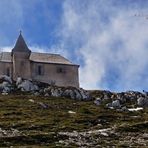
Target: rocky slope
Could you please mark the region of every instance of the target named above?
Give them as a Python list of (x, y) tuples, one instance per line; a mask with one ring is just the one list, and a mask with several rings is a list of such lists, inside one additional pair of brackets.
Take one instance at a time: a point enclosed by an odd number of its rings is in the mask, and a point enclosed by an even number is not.
[(15, 83), (8, 76), (0, 76), (0, 93), (1, 91), (0, 100), (0, 147), (21, 147), (19, 146), (31, 147), (85, 147), (83, 148), (92, 147), (148, 147), (148, 97), (147, 92), (140, 92), (130, 91), (118, 93), (100, 90), (88, 91), (70, 87), (63, 88), (65, 87), (50, 86), (46, 84), (24, 80), (20, 77)]

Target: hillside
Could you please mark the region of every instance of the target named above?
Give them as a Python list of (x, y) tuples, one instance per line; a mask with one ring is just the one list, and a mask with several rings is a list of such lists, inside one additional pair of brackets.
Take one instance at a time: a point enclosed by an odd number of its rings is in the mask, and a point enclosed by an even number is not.
[[(18, 147), (22, 146), (31, 147), (97, 147), (105, 147), (110, 146), (127, 147), (131, 146), (140, 147), (148, 147), (148, 109), (138, 111), (122, 112), (117, 110), (106, 108), (102, 105), (98, 106), (94, 104), (94, 101), (80, 101), (68, 98), (62, 98), (39, 96), (34, 96), (28, 93), (22, 93), (6, 95), (0, 95), (0, 147), (7, 147), (11, 146)], [(93, 93), (96, 95), (96, 91)]]
[(0, 79), (0, 147), (17, 147), (24, 146), (29, 148), (32, 147), (68, 147), (66, 148), (75, 147), (81, 147), (85, 148), (92, 147), (114, 147), (112, 146), (121, 147), (148, 147), (148, 92), (142, 92), (130, 91), (118, 93), (102, 90), (97, 90), (89, 91), (81, 88), (67, 87), (58, 87), (38, 82), (34, 82), (20, 78), (19, 77), (15, 83), (12, 79), (6, 76), (1, 76)]

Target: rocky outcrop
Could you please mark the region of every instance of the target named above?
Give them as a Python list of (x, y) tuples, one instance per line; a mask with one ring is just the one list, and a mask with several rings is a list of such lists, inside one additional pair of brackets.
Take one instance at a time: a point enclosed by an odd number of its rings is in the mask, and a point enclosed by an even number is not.
[[(16, 83), (18, 90), (19, 89), (22, 91), (28, 91), (26, 92), (31, 91), (35, 91), (39, 90), (38, 86), (34, 84), (30, 81), (29, 80), (26, 80), (22, 81), (20, 83)], [(17, 80), (17, 82), (18, 82), (18, 81)], [(18, 84), (19, 85), (17, 85), (17, 84)]]
[[(144, 92), (130, 91), (118, 93), (107, 91), (103, 91), (99, 90), (101, 91), (93, 91), (91, 92), (92, 96), (96, 98), (94, 102), (97, 105), (103, 105), (101, 104), (105, 105), (105, 107), (112, 109), (116, 109), (122, 111), (127, 111), (131, 111), (131, 107), (136, 107), (134, 108), (132, 109), (136, 111), (136, 109), (135, 108), (140, 107), (144, 107), (142, 108), (148, 107), (148, 93)], [(128, 106), (130, 109), (128, 110)]]
[(45, 96), (61, 97), (72, 98), (72, 99), (81, 100), (90, 100), (92, 99), (88, 91), (85, 90), (81, 88), (81, 89), (73, 87), (62, 87), (50, 86), (46, 88), (45, 87), (43, 91)]
[(36, 82), (29, 80), (22, 79), (21, 77), (18, 77), (16, 81), (17, 82), (13, 82), (10, 77), (6, 76), (1, 76), (0, 79), (0, 91), (3, 95), (7, 95), (7, 94), (12, 92), (13, 89), (13, 92), (18, 91), (18, 90), (24, 92), (29, 92), (36, 96), (43, 95), (41, 96), (50, 97), (62, 97), (74, 99), (79, 100), (90, 100), (92, 99), (89, 92), (81, 88), (69, 87), (60, 87), (48, 85), (40, 82)]
[(4, 82), (8, 82), (8, 83), (12, 84), (12, 79), (9, 77), (5, 75), (1, 75), (0, 78), (0, 83)]
[(138, 97), (137, 103), (139, 106), (144, 107), (148, 107), (148, 97), (140, 97), (139, 99)]
[(144, 92), (130, 91), (118, 93), (103, 90), (93, 91), (87, 91), (81, 88), (69, 87), (60, 87), (54, 86), (47, 84), (39, 82), (35, 82), (30, 80), (27, 80), (23, 79), (20, 77), (17, 78), (16, 82), (13, 82), (10, 77), (3, 75), (4, 76), (0, 76), (0, 90), (1, 94), (6, 95), (7, 95), (12, 92), (18, 91), (29, 92), (34, 95), (37, 96), (42, 95), (40, 96), (51, 97), (61, 97), (74, 99), (79, 100), (86, 100), (84, 101), (92, 100), (94, 97), (94, 104), (96, 104), (98, 106), (103, 104), (106, 107), (111, 109), (115, 109), (125, 111), (123, 110), (127, 111), (128, 110), (127, 103), (128, 105), (131, 104), (132, 106), (139, 107), (148, 107), (148, 94), (145, 90)]

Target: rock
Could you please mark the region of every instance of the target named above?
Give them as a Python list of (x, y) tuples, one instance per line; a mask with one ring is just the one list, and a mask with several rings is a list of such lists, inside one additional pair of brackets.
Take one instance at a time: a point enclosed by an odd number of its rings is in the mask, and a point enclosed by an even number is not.
[(56, 97), (61, 97), (61, 93), (62, 93), (60, 90), (59, 91), (57, 87), (56, 89), (51, 89), (51, 96)]
[(140, 97), (137, 101), (137, 105), (143, 107), (148, 107), (148, 98), (146, 97)]
[(112, 104), (113, 103), (107, 103), (106, 106), (108, 108), (113, 109)]
[(48, 107), (48, 105), (41, 102), (38, 103), (42, 108), (47, 109)]
[(125, 98), (123, 91), (122, 93), (118, 93), (116, 97), (119, 101), (120, 100), (121, 103), (125, 103), (126, 101), (126, 96)]
[(4, 93), (9, 93), (11, 91), (12, 87), (12, 86), (9, 82), (5, 81), (3, 81), (0, 85), (0, 91)]
[(102, 100), (100, 98), (96, 98), (95, 102), (94, 100), (94, 104), (95, 104), (99, 106), (101, 104)]
[(113, 102), (111, 103), (106, 104), (106, 107), (112, 109), (119, 109), (121, 107), (120, 102), (119, 100), (113, 100), (115, 101), (111, 101)]
[(120, 102), (119, 100), (116, 100), (112, 102), (112, 107), (116, 109), (121, 107)]
[(40, 89), (39, 92), (40, 95), (43, 95), (44, 93), (44, 89)]
[(74, 91), (76, 100), (79, 100), (84, 99), (82, 94), (76, 89)]
[(3, 91), (1, 92), (7, 93), (11, 91), (11, 88), (9, 87), (4, 87)]
[(20, 77), (18, 77), (16, 81), (16, 84), (17, 86), (23, 82), (22, 78)]
[(34, 94), (35, 96), (39, 96), (40, 95), (39, 92), (35, 92)]
[(9, 82), (5, 81), (4, 82), (0, 84), (1, 87), (5, 88), (6, 87), (10, 87), (11, 86)]
[(21, 132), (16, 129), (12, 129), (12, 128), (8, 130), (2, 130), (0, 127), (0, 135), (1, 139), (3, 137), (16, 137), (21, 135)]
[(111, 98), (106, 94), (104, 94), (103, 100), (109, 100)]
[(48, 97), (50, 96), (48, 93), (44, 93), (46, 94), (43, 96)]
[(121, 111), (126, 112), (128, 112), (129, 111), (126, 106), (125, 106), (121, 108)]
[(18, 89), (21, 89), (21, 91), (34, 91), (38, 90), (38, 86), (33, 84), (32, 82), (28, 80), (24, 80), (21, 84), (18, 85)]
[(75, 97), (74, 93), (71, 89), (67, 89), (63, 92), (62, 96), (65, 97), (66, 97), (70, 98), (75, 99)]
[(1, 75), (0, 78), (0, 83), (4, 82), (5, 81), (11, 84), (12, 84), (12, 79), (9, 77), (5, 75)]
[(81, 88), (80, 90), (79, 88), (80, 93), (82, 97), (82, 100), (91, 100), (91, 97), (88, 91), (85, 91), (85, 90)]

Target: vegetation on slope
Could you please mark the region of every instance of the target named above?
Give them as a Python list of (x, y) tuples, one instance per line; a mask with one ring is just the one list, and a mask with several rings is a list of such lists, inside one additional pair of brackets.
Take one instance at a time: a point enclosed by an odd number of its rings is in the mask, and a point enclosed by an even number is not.
[[(0, 147), (14, 146), (16, 147), (23, 146), (34, 147), (32, 146), (45, 147), (78, 147), (77, 143), (70, 143), (58, 142), (66, 140), (69, 136), (63, 136), (57, 133), (62, 132), (69, 132), (73, 133), (73, 131), (82, 132), (87, 131), (85, 132), (92, 131), (102, 129), (110, 128), (115, 131), (107, 136), (101, 135), (93, 135), (92, 140), (99, 139), (95, 144), (94, 142), (94, 147), (100, 147), (109, 145), (110, 146), (128, 147), (130, 141), (132, 137), (135, 138), (135, 137), (145, 139), (139, 135), (148, 134), (148, 110), (146, 109), (141, 111), (133, 112), (119, 112), (115, 110), (106, 109), (104, 106), (97, 106), (91, 101), (78, 101), (66, 98), (58, 98), (38, 96), (34, 96), (24, 93), (26, 94), (13, 94), (5, 96), (1, 95), (0, 98), (0, 126), (1, 130), (0, 135)], [(18, 134), (10, 135), (1, 134), (2, 130), (6, 131), (13, 130), (18, 130)], [(132, 146), (148, 146), (148, 137), (146, 137), (145, 142), (137, 143), (131, 143)], [(131, 137), (128, 140), (127, 136)]]

